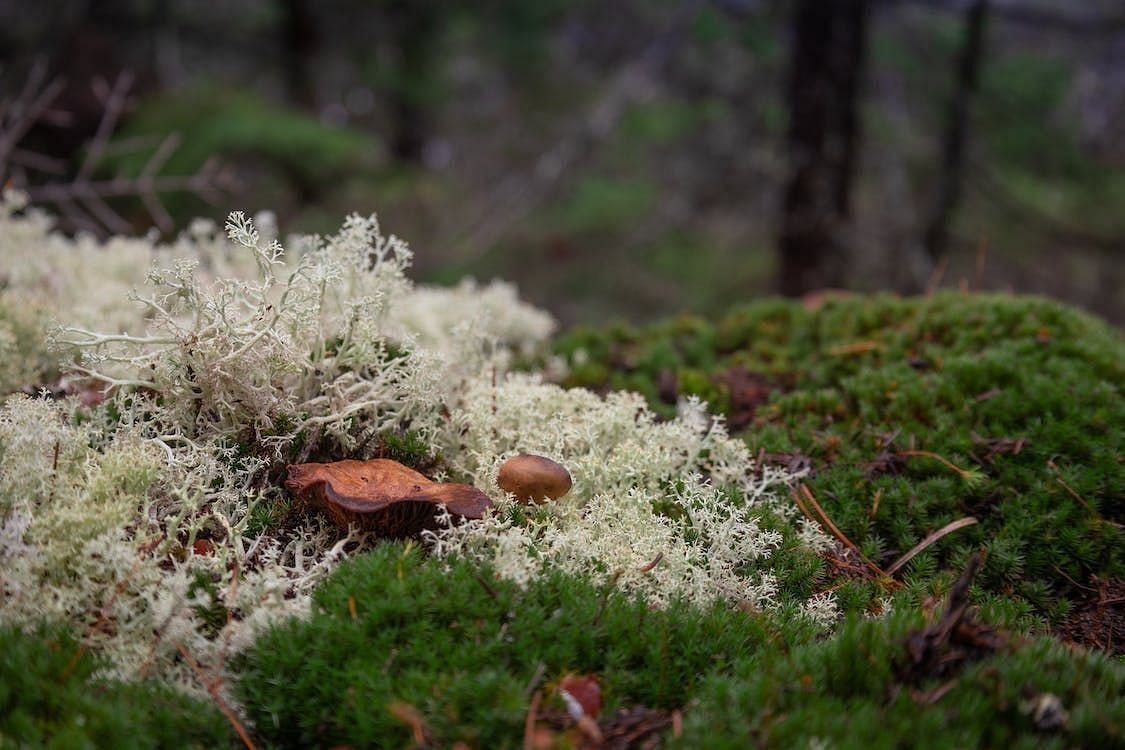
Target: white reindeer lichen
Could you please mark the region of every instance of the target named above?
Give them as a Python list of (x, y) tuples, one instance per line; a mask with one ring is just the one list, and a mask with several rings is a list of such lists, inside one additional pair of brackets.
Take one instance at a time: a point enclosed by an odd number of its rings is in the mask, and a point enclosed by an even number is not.
[[(784, 471), (754, 465), (745, 447), (697, 402), (685, 403), (678, 419), (659, 423), (637, 394), (566, 391), (533, 375), (507, 372), (514, 355), (531, 353), (554, 330), (550, 316), (519, 302), (511, 286), (465, 284), (453, 289), (416, 288), (405, 275), (412, 255), (404, 242), (382, 234), (374, 217), (349, 217), (337, 235), (292, 241), (289, 252), (242, 214), (231, 214), (225, 237), (201, 221), (170, 245), (116, 238), (103, 245), (50, 233), (50, 221), (7, 196), (0, 204), (0, 244), (7, 262), (0, 292), (0, 350), (40, 361), (47, 351), (31, 334), (50, 317), (60, 322), (50, 342), (62, 365), (0, 369), (0, 394), (58, 383), (43, 380), (67, 373), (70, 391), (84, 391), (85, 401), (12, 396), (0, 406), (0, 621), (32, 622), (47, 617), (78, 624), (122, 675), (151, 674), (188, 687), (195, 682), (176, 655), (183, 645), (208, 669), (222, 675), (226, 659), (277, 618), (307, 611), (311, 586), (369, 540), (355, 532), (343, 538), (313, 517), (279, 530), (260, 520), (284, 498), (277, 481), (286, 464), (312, 448), (344, 459), (372, 456), (380, 433), (408, 428), (444, 457), (445, 471), (492, 494), (498, 510), (484, 521), (444, 530), (430, 538), (435, 552), (486, 558), (501, 575), (525, 582), (550, 567), (610, 578), (660, 605), (678, 597), (704, 602), (727, 598), (772, 607), (778, 590), (768, 562), (781, 537), (759, 527), (754, 510), (765, 503), (781, 508), (773, 489), (791, 478)], [(563, 502), (516, 523), (513, 502), (493, 484), (499, 462), (519, 451), (545, 453), (564, 463), (575, 477), (574, 490)], [(809, 617), (830, 619), (831, 601), (809, 602)], [(811, 529), (803, 532), (811, 545), (823, 540)], [(220, 604), (226, 621), (207, 616)]]

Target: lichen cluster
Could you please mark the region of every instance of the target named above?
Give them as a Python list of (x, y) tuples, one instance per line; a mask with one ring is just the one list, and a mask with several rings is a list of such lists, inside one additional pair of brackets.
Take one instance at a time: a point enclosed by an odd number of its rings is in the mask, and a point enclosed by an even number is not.
[[(0, 217), (0, 240), (11, 267), (0, 295), (0, 340), (23, 365), (4, 369), (4, 393), (16, 392), (0, 408), (0, 622), (29, 624), (45, 618), (75, 626), (121, 675), (149, 674), (183, 686), (199, 685), (180, 657), (184, 649), (206, 669), (223, 675), (230, 656), (246, 648), (266, 624), (307, 611), (310, 591), (341, 559), (376, 543), (357, 529), (343, 536), (314, 514), (275, 514), (289, 500), (281, 488), (285, 464), (314, 456), (320, 460), (370, 457), (405, 434), (441, 458), (437, 477), (472, 482), (493, 496), (499, 510), (486, 521), (446, 530), (428, 540), (437, 555), (464, 554), (489, 561), (500, 576), (524, 582), (556, 570), (616, 580), (660, 606), (680, 598), (701, 602), (725, 599), (774, 608), (777, 588), (767, 562), (782, 535), (760, 527), (757, 510), (774, 502), (773, 489), (790, 476), (755, 465), (745, 447), (694, 401), (672, 421), (658, 422), (638, 396), (560, 389), (537, 376), (509, 372), (515, 359), (532, 353), (554, 329), (549, 316), (519, 302), (509, 285), (418, 288), (405, 276), (412, 255), (404, 242), (382, 233), (375, 218), (350, 217), (336, 236), (292, 239), (288, 250), (242, 214), (231, 214), (224, 235), (203, 221), (170, 244), (117, 238), (103, 245), (52, 233), (49, 220), (8, 196)], [(493, 482), (498, 463), (521, 450), (552, 454), (575, 474), (575, 490), (563, 502), (523, 515)], [(830, 597), (819, 597), (806, 610), (823, 625), (836, 616)], [(805, 530), (810, 545), (824, 540), (813, 528)]]

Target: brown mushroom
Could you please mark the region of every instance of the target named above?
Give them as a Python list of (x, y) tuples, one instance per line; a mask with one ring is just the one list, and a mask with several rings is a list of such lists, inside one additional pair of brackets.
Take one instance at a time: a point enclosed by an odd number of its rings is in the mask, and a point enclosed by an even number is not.
[(572, 487), (572, 478), (566, 468), (554, 461), (541, 456), (529, 454), (520, 454), (505, 461), (500, 467), (497, 477), (497, 485), (502, 489), (513, 494), (521, 503), (542, 503), (557, 499), (565, 495)]
[(352, 524), (388, 537), (400, 538), (417, 534), (423, 530), (437, 528), (436, 516), (439, 506), (444, 506), (456, 520), (479, 519), (491, 505), (489, 498), (477, 488), (466, 484), (438, 483), (395, 461), (386, 459), (374, 459), (369, 461), (345, 460), (329, 463), (308, 463), (289, 466), (286, 487), (302, 499), (323, 510), (343, 529)]

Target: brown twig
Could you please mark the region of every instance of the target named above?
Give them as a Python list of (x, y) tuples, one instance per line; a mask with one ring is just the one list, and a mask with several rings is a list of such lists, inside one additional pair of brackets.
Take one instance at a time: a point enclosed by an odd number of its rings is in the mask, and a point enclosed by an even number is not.
[(545, 662), (540, 661), (537, 665), (536, 669), (528, 683), (525, 689), (524, 694), (525, 699), (530, 698), (534, 691), (536, 690), (546, 674), (546, 666)]
[(1079, 503), (1092, 515), (1100, 522), (1103, 522), (1120, 529), (1123, 528), (1122, 524), (1103, 518), (1093, 507), (1093, 506), (1071, 487), (1060, 477), (1056, 475), (1055, 481), (1074, 499)]
[(535, 727), (537, 719), (537, 714), (542, 696), (541, 691), (536, 690), (532, 698), (525, 718), (524, 733), (524, 750), (535, 750)]
[(923, 540), (888, 567), (885, 573), (892, 576), (918, 554), (945, 536), (962, 528), (979, 523), (975, 517), (969, 516), (950, 523), (928, 535)]
[[(128, 104), (128, 94), (133, 82), (132, 73), (121, 73), (111, 86), (101, 79), (95, 83), (95, 92), (104, 108), (96, 129), (72, 178), (31, 185), (24, 168), (44, 175), (65, 176), (66, 162), (19, 147), (20, 142), (36, 123), (48, 120), (50, 104), (63, 92), (64, 84), (61, 79), (47, 80), (46, 64), (37, 64), (32, 70), (21, 93), (13, 100), (0, 100), (0, 180), (24, 191), (32, 203), (53, 204), (72, 227), (102, 236), (109, 232), (126, 233), (132, 226), (106, 200), (133, 196), (141, 201), (155, 225), (167, 233), (175, 224), (158, 197), (162, 194), (172, 192), (190, 192), (211, 203), (222, 189), (222, 179), (212, 162), (207, 162), (193, 175), (160, 177), (159, 173), (179, 143), (179, 137), (173, 134), (162, 138), (136, 178), (118, 174), (108, 179), (94, 180), (96, 169), (110, 153), (124, 150), (109, 142)], [(133, 139), (128, 147), (134, 148), (138, 140)]]
[(974, 279), (973, 288), (978, 291), (981, 291), (984, 275), (984, 271), (987, 258), (988, 246), (988, 240), (987, 236), (982, 235), (979, 241), (975, 260)]
[(89, 647), (91, 639), (109, 623), (110, 619), (106, 613), (116, 602), (120, 596), (129, 585), (139, 569), (142, 560), (138, 557), (125, 577), (117, 583), (107, 602), (97, 609), (97, 618), (93, 625), (87, 631), (73, 657), (68, 663), (61, 674), (60, 681), (69, 676)]
[(904, 450), (898, 451), (898, 455), (905, 457), (923, 457), (932, 459), (941, 463), (951, 470), (958, 474), (964, 481), (971, 481), (974, 477), (973, 472), (960, 468), (940, 455), (930, 451), (922, 450)]
[(833, 347), (828, 350), (828, 354), (833, 356), (848, 355), (867, 353), (879, 349), (881, 345), (875, 341), (866, 340), (847, 344), (838, 345)]
[(645, 573), (649, 572), (657, 566), (662, 559), (664, 555), (663, 551), (659, 551), (654, 558), (639, 569), (640, 572)]
[(255, 744), (233, 710), (222, 697), (218, 689), (221, 679), (216, 678), (212, 680), (207, 679), (207, 675), (199, 664), (179, 641), (175, 641), (174, 644), (177, 650), (192, 670), (200, 684), (208, 691), (216, 705), (232, 726), (248, 750), (256, 750)]
[(803, 483), (799, 485), (799, 490), (816, 514), (815, 518), (802, 501), (797, 492), (791, 493), (798, 506), (807, 518), (825, 527), (842, 543), (856, 553), (859, 557), (877, 576), (887, 578), (887, 574), (872, 561), (845, 535), (839, 530), (817, 502), (808, 487)]
[(429, 733), (422, 713), (416, 707), (399, 700), (392, 700), (387, 709), (393, 717), (406, 724), (411, 730), (416, 749), (428, 747), (427, 738)]

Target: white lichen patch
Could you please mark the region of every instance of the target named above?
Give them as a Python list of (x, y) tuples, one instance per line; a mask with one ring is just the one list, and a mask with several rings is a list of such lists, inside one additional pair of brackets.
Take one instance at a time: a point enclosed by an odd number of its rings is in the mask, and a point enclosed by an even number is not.
[[(697, 402), (685, 402), (677, 419), (659, 423), (637, 394), (567, 391), (532, 375), (508, 372), (515, 356), (531, 354), (554, 330), (550, 316), (520, 302), (511, 286), (464, 284), (449, 291), (415, 287), (405, 275), (412, 255), (404, 242), (382, 233), (374, 217), (350, 217), (335, 236), (291, 241), (289, 252), (242, 214), (232, 214), (224, 234), (202, 221), (169, 245), (117, 238), (103, 245), (53, 234), (47, 217), (24, 209), (9, 195), (0, 209), (0, 240), (6, 263), (0, 298), (0, 396), (23, 390), (0, 405), (0, 621), (30, 624), (44, 618), (68, 621), (125, 676), (144, 674), (200, 690), (180, 653), (186, 651), (213, 676), (224, 676), (228, 659), (276, 619), (308, 611), (309, 591), (344, 558), (372, 542), (359, 533), (342, 536), (314, 516), (279, 525), (274, 509), (287, 500), (278, 478), (310, 448), (341, 459), (373, 456), (381, 433), (410, 429), (442, 456), (448, 478), (472, 482), (492, 496), (497, 510), (483, 521), (448, 529), (429, 539), (437, 554), (465, 554), (491, 562), (500, 575), (524, 583), (552, 568), (612, 580), (660, 605), (679, 597), (703, 603), (723, 599), (772, 608), (778, 594), (769, 559), (782, 539), (758, 525), (758, 507), (791, 514), (778, 489), (792, 478), (778, 469), (755, 466), (746, 448)], [(498, 464), (518, 452), (540, 453), (563, 463), (575, 478), (571, 493), (548, 507), (522, 512), (494, 485)], [(833, 603), (815, 599), (804, 606), (813, 620), (830, 620)], [(824, 541), (812, 527), (801, 534), (813, 546)], [(35, 388), (79, 395), (53, 400)], [(57, 321), (47, 347), (48, 320)]]
[[(781, 534), (760, 529), (753, 512), (758, 505), (777, 503), (773, 489), (787, 479), (786, 475), (755, 467), (743, 442), (729, 437), (721, 421), (708, 416), (700, 402), (686, 403), (677, 419), (659, 423), (638, 394), (617, 391), (603, 398), (583, 389), (565, 390), (527, 374), (512, 374), (495, 382), (477, 379), (467, 385), (463, 401), (443, 439), (455, 468), (494, 496), (496, 510), (487, 520), (446, 529), (430, 537), (440, 554), (467, 554), (490, 561), (501, 576), (523, 581), (550, 568), (611, 580), (624, 589), (638, 591), (659, 606), (677, 597), (705, 604), (722, 597), (764, 608), (774, 606), (777, 586), (765, 563), (781, 541)], [(525, 511), (495, 486), (498, 464), (520, 452), (545, 455), (565, 465), (575, 481), (570, 494), (543, 508)], [(532, 516), (525, 523), (513, 523), (513, 514)]]

